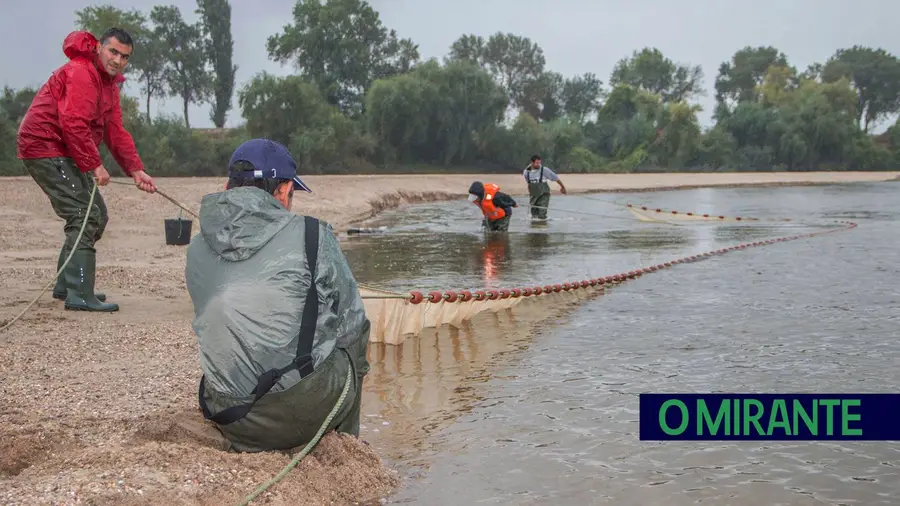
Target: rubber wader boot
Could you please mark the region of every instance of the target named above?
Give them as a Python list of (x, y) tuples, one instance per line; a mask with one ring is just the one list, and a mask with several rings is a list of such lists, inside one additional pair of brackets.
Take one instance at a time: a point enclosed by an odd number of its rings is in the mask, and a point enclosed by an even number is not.
[[(52, 295), (54, 299), (65, 300), (68, 294), (65, 281), (65, 271), (58, 276)], [(64, 248), (61, 250), (57, 265), (57, 273), (59, 271), (68, 256), (69, 251)], [(93, 295), (101, 302), (106, 300), (106, 295), (100, 292), (97, 292)], [(73, 259), (70, 263), (75, 260), (73, 255)]]
[(65, 281), (68, 293), (64, 305), (65, 309), (76, 310), (110, 312), (119, 311), (118, 304), (102, 302), (94, 295), (94, 288), (96, 268), (96, 252), (86, 249), (76, 250), (65, 271)]

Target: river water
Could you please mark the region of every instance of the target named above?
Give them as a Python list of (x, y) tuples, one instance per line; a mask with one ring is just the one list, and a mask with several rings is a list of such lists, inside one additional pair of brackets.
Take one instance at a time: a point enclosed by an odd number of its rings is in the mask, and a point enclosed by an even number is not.
[[(638, 394), (644, 392), (897, 392), (900, 388), (900, 237), (895, 226), (900, 213), (900, 183), (804, 187), (716, 189), (582, 196), (553, 196), (548, 225), (530, 226), (525, 207), (516, 209), (508, 236), (490, 238), (479, 232), (479, 211), (466, 201), (414, 206), (382, 215), (374, 225), (388, 227), (389, 233), (352, 239), (346, 254), (360, 282), (398, 290), (533, 286), (612, 274), (733, 244), (812, 231), (833, 220), (853, 220), (860, 226), (853, 230), (733, 252), (646, 275), (575, 304), (558, 307), (535, 302), (495, 313), (482, 313), (462, 328), (427, 329), (401, 346), (372, 345), (363, 404), (363, 436), (404, 478), (404, 486), (388, 502), (408, 504), (726, 504), (731, 505), (900, 504), (900, 447), (896, 443), (754, 442), (643, 442), (638, 439)], [(664, 209), (741, 216), (792, 218), (806, 223), (665, 225), (641, 223), (610, 201), (647, 204)]]

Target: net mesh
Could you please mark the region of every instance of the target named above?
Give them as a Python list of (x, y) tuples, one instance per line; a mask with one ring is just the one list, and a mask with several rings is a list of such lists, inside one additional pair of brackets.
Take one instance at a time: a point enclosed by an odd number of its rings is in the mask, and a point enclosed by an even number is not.
[[(360, 284), (360, 291), (371, 326), (369, 341), (395, 345), (403, 343), (406, 338), (418, 336), (424, 328), (439, 328), (444, 325), (458, 328), (478, 314), (486, 311), (497, 312), (517, 306), (544, 304), (560, 304), (580, 301), (603, 291), (605, 285), (600, 285), (596, 283), (592, 286), (571, 288), (574, 283), (568, 283), (564, 290), (561, 283), (547, 293), (542, 286), (540, 296), (534, 294), (535, 288), (525, 288), (506, 290), (431, 292), (439, 295), (434, 297), (435, 303), (424, 297), (420, 302), (416, 297), (417, 292), (402, 294)], [(477, 298), (480, 293), (495, 298)], [(470, 293), (472, 298), (463, 300)]]

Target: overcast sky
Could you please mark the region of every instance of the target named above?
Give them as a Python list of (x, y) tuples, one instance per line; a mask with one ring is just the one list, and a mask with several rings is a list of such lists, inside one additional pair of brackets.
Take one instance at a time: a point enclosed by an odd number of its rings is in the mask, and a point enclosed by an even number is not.
[[(743, 46), (773, 45), (787, 54), (790, 63), (802, 70), (815, 61), (824, 62), (836, 49), (857, 44), (883, 48), (894, 54), (900, 54), (900, 2), (889, 0), (667, 0), (441, 0), (370, 0), (385, 25), (417, 43), (423, 58), (445, 56), (451, 43), (465, 32), (486, 37), (498, 31), (527, 35), (543, 48), (548, 68), (567, 76), (591, 71), (606, 83), (617, 60), (644, 46), (655, 46), (675, 62), (702, 65), (708, 95), (698, 100), (705, 109), (700, 115), (701, 123), (708, 126), (713, 109), (713, 85), (718, 66)], [(63, 39), (74, 27), (74, 11), (93, 3), (76, 0), (0, 0), (0, 70), (0, 83), (14, 87), (40, 86), (52, 70), (66, 61), (60, 47)], [(232, 0), (232, 25), (238, 88), (257, 71), (266, 70), (281, 76), (292, 72), (292, 68), (270, 62), (265, 51), (266, 38), (291, 22), (294, 0)], [(208, 104), (190, 107), (192, 127), (211, 127)], [(156, 3), (148, 0), (112, 0), (105, 2), (121, 8), (135, 7), (146, 12)], [(153, 112), (181, 113), (180, 99), (170, 97), (163, 103), (156, 99)], [(196, 0), (168, 0), (179, 7), (188, 22), (195, 21)], [(228, 120), (229, 127), (241, 121), (235, 101)], [(126, 86), (126, 94), (139, 95), (137, 86)], [(890, 123), (884, 122), (875, 131), (883, 131)]]

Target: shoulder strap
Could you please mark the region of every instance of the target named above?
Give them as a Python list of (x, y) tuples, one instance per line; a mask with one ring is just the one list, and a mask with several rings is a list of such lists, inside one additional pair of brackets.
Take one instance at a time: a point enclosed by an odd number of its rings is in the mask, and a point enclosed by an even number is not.
[(271, 369), (263, 373), (258, 377), (256, 386), (251, 393), (255, 396), (251, 402), (227, 408), (214, 415), (209, 410), (204, 397), (205, 389), (205, 376), (201, 377), (198, 394), (200, 406), (205, 418), (221, 425), (228, 425), (245, 417), (256, 403), (272, 388), (285, 373), (295, 368), (299, 370), (301, 379), (307, 376), (313, 372), (312, 351), (318, 313), (318, 296), (315, 282), (318, 251), (319, 233), (319, 221), (313, 217), (305, 216), (305, 245), (307, 261), (310, 273), (310, 283), (306, 296), (298, 338), (298, 344), (296, 356), (291, 363), (280, 369)]
[(294, 361), (301, 374), (301, 378), (307, 376), (313, 372), (312, 350), (318, 314), (318, 297), (315, 280), (316, 275), (319, 235), (319, 223), (317, 219), (305, 216), (305, 242), (307, 262), (311, 278), (304, 305), (298, 339), (298, 347), (296, 356)]

